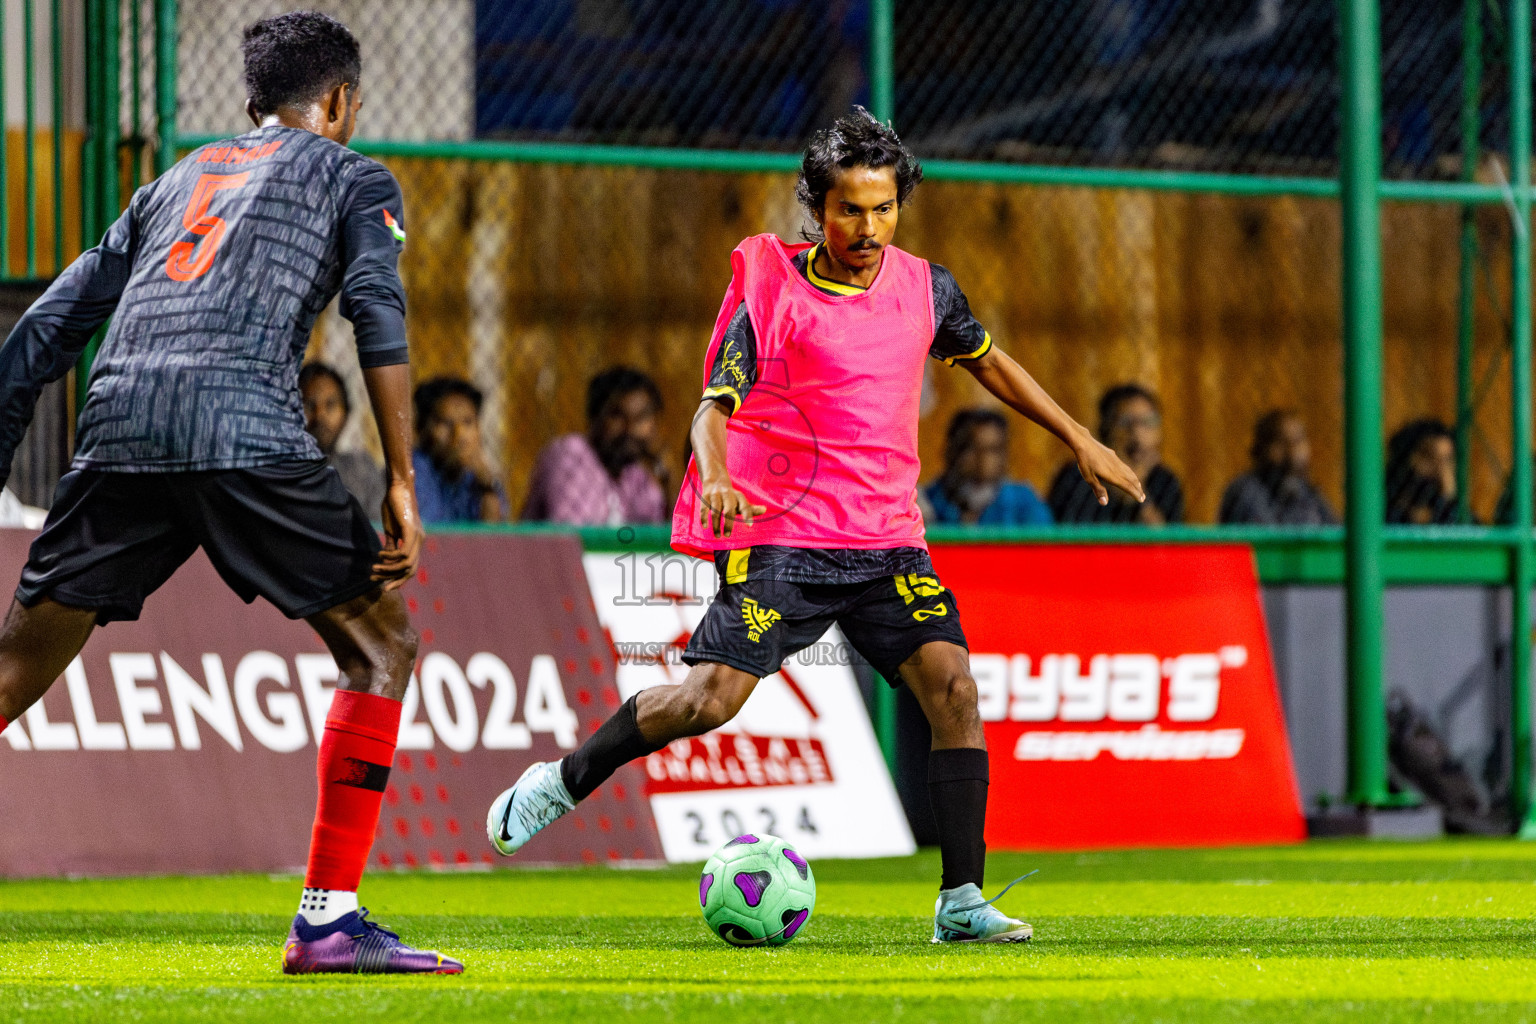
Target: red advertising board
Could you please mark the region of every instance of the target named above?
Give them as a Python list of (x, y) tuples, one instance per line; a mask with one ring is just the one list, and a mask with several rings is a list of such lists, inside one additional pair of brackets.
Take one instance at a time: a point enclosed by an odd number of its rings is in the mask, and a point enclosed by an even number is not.
[[(314, 757), (338, 670), (306, 623), (289, 621), (264, 601), (243, 605), (199, 553), (147, 602), (142, 620), (99, 628), (64, 677), (0, 741), (0, 876), (295, 869), (304, 864), (316, 792)], [(449, 535), (429, 539), (419, 576), (403, 590), (423, 644), (405, 705), (398, 749), (373, 852), (373, 867), (465, 867), (496, 863), (483, 831), (490, 802), (531, 763), (568, 753), (619, 705), (613, 653), (595, 615), (576, 537)], [(662, 849), (645, 799), (642, 769), (628, 765), (586, 802), (529, 843), (517, 863), (661, 859)], [(32, 533), (0, 529), (0, 580), (18, 578)]]
[(1305, 832), (1250, 550), (1228, 545), (1070, 545), (1048, 546), (935, 545), (931, 554), (941, 579), (957, 596), (970, 646), (990, 752), (991, 782), (986, 841), (995, 849), (1067, 849), (1289, 842), (1302, 840)]

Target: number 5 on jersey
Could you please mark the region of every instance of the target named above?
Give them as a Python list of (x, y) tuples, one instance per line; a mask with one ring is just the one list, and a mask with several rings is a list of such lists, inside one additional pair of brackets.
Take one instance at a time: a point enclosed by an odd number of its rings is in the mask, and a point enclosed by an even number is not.
[(200, 176), (184, 213), (183, 222), (186, 229), (202, 238), (201, 243), (189, 241), (178, 241), (171, 246), (166, 263), (166, 272), (172, 279), (185, 282), (201, 276), (211, 268), (227, 227), (225, 220), (210, 213), (208, 208), (215, 193), (225, 189), (235, 189), (245, 185), (249, 177), (249, 171), (236, 174), (204, 174)]

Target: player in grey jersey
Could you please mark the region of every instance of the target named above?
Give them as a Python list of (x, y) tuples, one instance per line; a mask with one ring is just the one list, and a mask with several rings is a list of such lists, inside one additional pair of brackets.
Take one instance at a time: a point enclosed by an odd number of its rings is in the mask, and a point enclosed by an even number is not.
[[(415, 950), (367, 919), (355, 896), (374, 838), (417, 642), (398, 588), (414, 574), (422, 542), (411, 461), (409, 371), (398, 257), (406, 234), (400, 189), (386, 167), (347, 149), (359, 107), (360, 53), (351, 32), (325, 14), (298, 12), (262, 20), (246, 29), (243, 48), (252, 132), (196, 150), (137, 194), (100, 244), (69, 266), (21, 320), (0, 349), (0, 482), (5, 478), (42, 386), (67, 372), (96, 328), (112, 316), (81, 411), (75, 458), (30, 557), (0, 635), (0, 732), (41, 697), (101, 623), (138, 618), (144, 600), (201, 546), (224, 580), (248, 602), (262, 595), (290, 617), (306, 619), (328, 645), (342, 673), (319, 744), (319, 795), (304, 891), (284, 952), (285, 972), (460, 973), (462, 965), (435, 952)], [(305, 430), (297, 373), (315, 318), (339, 291), (341, 312), (353, 322), (366, 383), (381, 432), (389, 481), (383, 508), (384, 544)]]

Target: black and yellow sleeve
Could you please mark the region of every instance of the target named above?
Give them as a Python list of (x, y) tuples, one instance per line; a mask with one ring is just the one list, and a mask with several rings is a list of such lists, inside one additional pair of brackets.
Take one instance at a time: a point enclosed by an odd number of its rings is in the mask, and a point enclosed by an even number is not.
[(943, 267), (934, 263), (931, 267), (934, 311), (936, 328), (934, 340), (930, 348), (930, 355), (950, 365), (980, 358), (990, 351), (993, 343), (990, 335), (971, 313), (967, 300), (951, 273)]
[(732, 317), (715, 355), (703, 395), (704, 398), (718, 398), (730, 401), (732, 415), (738, 410), (757, 381), (757, 344), (745, 301)]

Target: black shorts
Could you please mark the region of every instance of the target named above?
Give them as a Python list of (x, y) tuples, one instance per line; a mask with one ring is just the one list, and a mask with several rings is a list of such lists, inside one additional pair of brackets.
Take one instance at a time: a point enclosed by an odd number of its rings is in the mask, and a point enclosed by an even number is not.
[(247, 603), (262, 595), (291, 619), (309, 616), (373, 590), (371, 568), (382, 546), (365, 513), (326, 461), (303, 461), (249, 469), (176, 473), (115, 473), (90, 470), (71, 471), (62, 478), (42, 533), (34, 541), (15, 598), (28, 608), (46, 596), (66, 606), (98, 610), (98, 623), (138, 619), (147, 596), (161, 586), (201, 546), (222, 578)]
[(778, 671), (785, 659), (818, 641), (834, 622), (852, 647), (893, 686), (900, 685), (899, 666), (927, 642), (944, 641), (967, 647), (954, 596), (932, 575), (907, 574), (848, 584), (811, 584), (762, 580), (722, 585), (683, 654), (684, 663), (718, 662), (763, 677)]

